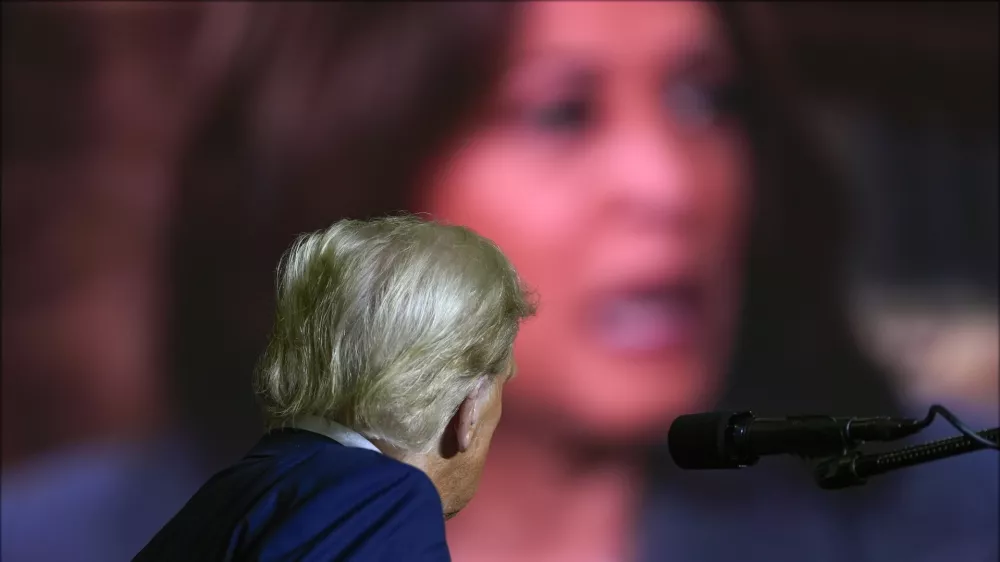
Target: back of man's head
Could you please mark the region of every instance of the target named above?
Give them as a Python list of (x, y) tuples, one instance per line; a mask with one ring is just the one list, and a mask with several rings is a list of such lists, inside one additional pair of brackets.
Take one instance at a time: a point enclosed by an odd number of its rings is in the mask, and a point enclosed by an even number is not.
[(427, 452), (433, 448), (461, 404), (478, 386), (506, 373), (511, 362), (512, 344), (520, 322), (534, 311), (513, 267), (495, 244), (468, 229), (425, 221), (412, 217), (393, 217), (367, 221), (342, 220), (328, 229), (300, 237), (285, 256), (279, 269), (276, 319), (272, 339), (257, 371), (256, 388), (271, 426), (282, 426), (298, 416), (317, 416), (332, 420), (404, 452)]

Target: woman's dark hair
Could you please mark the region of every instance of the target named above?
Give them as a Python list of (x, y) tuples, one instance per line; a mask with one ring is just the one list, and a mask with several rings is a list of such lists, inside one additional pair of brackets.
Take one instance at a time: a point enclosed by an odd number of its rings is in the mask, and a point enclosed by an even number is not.
[[(249, 380), (257, 357), (263, 349), (273, 310), (273, 273), (280, 255), (297, 233), (321, 228), (343, 216), (362, 218), (409, 208), (417, 185), (447, 145), (455, 140), (499, 78), (505, 46), (516, 22), (516, 3), (398, 3), (256, 4), (246, 7), (237, 51), (184, 155), (181, 200), (176, 231), (174, 352), (184, 402), (218, 451), (237, 454), (260, 429), (248, 421), (255, 411)], [(747, 100), (746, 119), (757, 157), (755, 211), (747, 269), (748, 281), (738, 350), (725, 404), (781, 413), (797, 411), (887, 415), (894, 408), (886, 381), (856, 347), (848, 321), (842, 250), (848, 230), (843, 192), (803, 131), (789, 99), (782, 95), (781, 78), (748, 9), (737, 3), (718, 5), (742, 62)]]

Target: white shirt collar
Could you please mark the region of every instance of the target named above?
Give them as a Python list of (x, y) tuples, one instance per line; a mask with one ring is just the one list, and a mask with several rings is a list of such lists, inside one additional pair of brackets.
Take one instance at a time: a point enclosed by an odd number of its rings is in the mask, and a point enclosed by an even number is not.
[(314, 416), (303, 416), (293, 419), (290, 427), (309, 431), (323, 435), (339, 443), (344, 446), (365, 449), (381, 453), (379, 449), (361, 434), (343, 425), (326, 419)]

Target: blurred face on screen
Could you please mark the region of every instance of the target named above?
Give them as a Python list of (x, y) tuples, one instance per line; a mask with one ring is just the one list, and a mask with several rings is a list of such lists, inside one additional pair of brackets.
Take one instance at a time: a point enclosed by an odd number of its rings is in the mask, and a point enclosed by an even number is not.
[(537, 318), (523, 326), (515, 347), (522, 376), (507, 390), (509, 413), (587, 436), (619, 439), (638, 438), (660, 429), (674, 415), (708, 404), (721, 385), (737, 311), (742, 243), (748, 205), (749, 156), (736, 111), (736, 79), (732, 56), (712, 6), (699, 3), (537, 2), (524, 5), (521, 19), (510, 45), (509, 66), (487, 110), (429, 183), (422, 206), (437, 218), (467, 225), (498, 243), (541, 299)]

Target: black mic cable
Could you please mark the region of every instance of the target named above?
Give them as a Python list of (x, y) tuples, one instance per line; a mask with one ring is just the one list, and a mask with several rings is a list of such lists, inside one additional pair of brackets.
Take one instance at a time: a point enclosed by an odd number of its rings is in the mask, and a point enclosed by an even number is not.
[(865, 454), (855, 451), (820, 462), (815, 468), (814, 477), (817, 484), (824, 489), (832, 490), (864, 485), (870, 477), (883, 474), (900, 469), (986, 449), (1000, 451), (1000, 427), (976, 432), (971, 429), (953, 414), (941, 405), (932, 405), (927, 417), (918, 424), (921, 430), (930, 425), (936, 415), (939, 415), (961, 432), (961, 436), (876, 454)]

